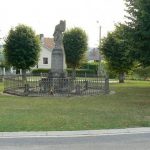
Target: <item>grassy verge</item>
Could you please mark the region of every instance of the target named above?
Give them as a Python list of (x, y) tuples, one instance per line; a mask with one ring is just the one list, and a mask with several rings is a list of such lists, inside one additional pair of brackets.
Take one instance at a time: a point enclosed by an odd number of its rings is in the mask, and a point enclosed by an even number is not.
[[(99, 129), (117, 128), (136, 127), (141, 127), (150, 126), (150, 82), (138, 81), (128, 81), (127, 83), (123, 84), (114, 83), (110, 86), (112, 90), (116, 92), (116, 94), (82, 97), (23, 97), (0, 95), (0, 131), (41, 131), (52, 130), (76, 130)], [(2, 83), (0, 83), (0, 90), (4, 89)]]

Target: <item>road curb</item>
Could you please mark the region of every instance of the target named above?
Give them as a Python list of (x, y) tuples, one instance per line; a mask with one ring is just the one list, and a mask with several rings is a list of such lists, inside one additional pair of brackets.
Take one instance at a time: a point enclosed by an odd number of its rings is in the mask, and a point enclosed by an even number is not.
[(120, 129), (116, 129), (100, 130), (89, 130), (73, 131), (40, 131), (34, 132), (36, 131), (30, 132), (0, 132), (0, 138), (15, 138), (36, 137), (78, 137), (95, 136), (112, 135), (130, 134), (135, 134), (146, 133), (150, 133), (150, 127), (145, 127), (147, 128), (132, 128)]

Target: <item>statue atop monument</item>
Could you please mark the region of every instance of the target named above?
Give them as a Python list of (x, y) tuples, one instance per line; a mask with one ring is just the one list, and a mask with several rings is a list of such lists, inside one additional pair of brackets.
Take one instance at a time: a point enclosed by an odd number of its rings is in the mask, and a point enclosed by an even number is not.
[(64, 21), (62, 20), (61, 19), (59, 24), (55, 26), (55, 30), (53, 36), (54, 36), (55, 48), (63, 48), (63, 37), (62, 33), (64, 32), (66, 28), (66, 23), (64, 19)]
[(66, 67), (66, 62), (65, 53), (63, 45), (63, 33), (65, 30), (66, 26), (66, 22), (61, 20), (60, 19), (60, 23), (55, 26), (55, 30), (53, 36), (54, 36), (54, 40), (55, 46), (52, 51), (51, 58), (51, 73), (49, 75), (50, 77), (57, 78), (61, 78), (66, 76), (66, 71), (65, 73)]

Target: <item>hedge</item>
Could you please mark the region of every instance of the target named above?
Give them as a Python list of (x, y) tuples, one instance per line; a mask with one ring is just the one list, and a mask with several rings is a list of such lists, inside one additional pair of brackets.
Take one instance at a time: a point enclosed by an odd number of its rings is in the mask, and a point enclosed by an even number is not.
[[(96, 70), (88, 69), (76, 69), (76, 74), (80, 74), (85, 75), (86, 74), (87, 75), (96, 74), (95, 71)], [(39, 69), (34, 69), (32, 70), (32, 74), (38, 74), (43, 73), (47, 73), (51, 70), (50, 69), (46, 69), (38, 68)], [(71, 74), (72, 73), (72, 69), (70, 68), (67, 69), (68, 74)]]
[(141, 79), (146, 80), (150, 78), (150, 66), (148, 67), (143, 68), (141, 67), (137, 68), (133, 70), (133, 74), (136, 76), (137, 76)]
[(37, 68), (39, 69), (34, 69), (32, 70), (32, 74), (38, 74), (43, 73), (47, 73), (51, 70), (49, 69)]
[(80, 69), (93, 70), (95, 74), (96, 72), (97, 74), (98, 66), (100, 64), (97, 63), (85, 63), (81, 65), (80, 68)]
[[(79, 74), (86, 75), (84, 74), (88, 75), (95, 74), (95, 71), (91, 69), (76, 69), (76, 74)], [(68, 68), (67, 71), (69, 74), (72, 73), (73, 70), (70, 68)]]

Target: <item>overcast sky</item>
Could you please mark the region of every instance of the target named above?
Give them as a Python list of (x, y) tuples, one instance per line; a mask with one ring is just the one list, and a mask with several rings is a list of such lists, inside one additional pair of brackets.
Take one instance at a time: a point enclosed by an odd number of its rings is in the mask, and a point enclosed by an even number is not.
[[(108, 31), (112, 31), (114, 28), (114, 24), (118, 22), (123, 22), (125, 13), (124, 11), (125, 7), (123, 0), (0, 0), (0, 37), (7, 35), (11, 27), (14, 27), (20, 23), (22, 23), (31, 26), (35, 30), (37, 34), (43, 33), (47, 37), (52, 37), (54, 31), (55, 25), (59, 23), (60, 20), (66, 20), (66, 25), (68, 29), (75, 27), (80, 27), (85, 30), (88, 36), (89, 42), (89, 46), (94, 47), (98, 45), (99, 31), (99, 26), (102, 25), (102, 36), (106, 35)], [(96, 22), (99, 21), (99, 24)]]

